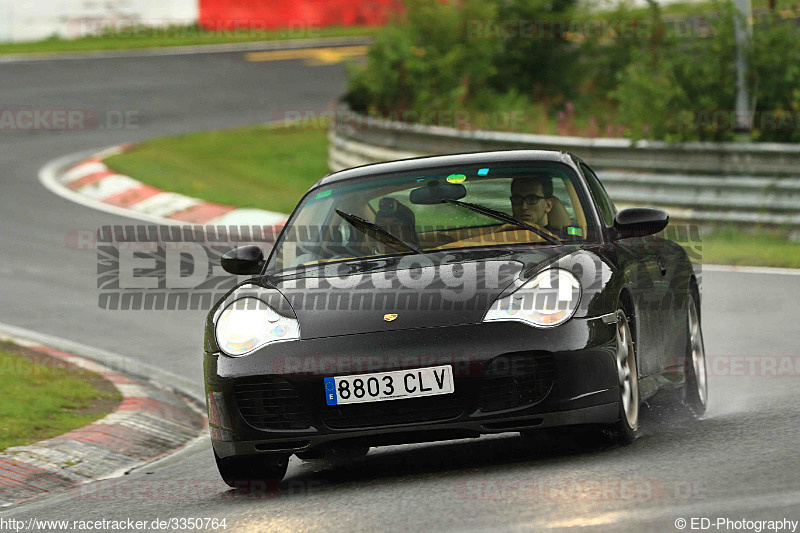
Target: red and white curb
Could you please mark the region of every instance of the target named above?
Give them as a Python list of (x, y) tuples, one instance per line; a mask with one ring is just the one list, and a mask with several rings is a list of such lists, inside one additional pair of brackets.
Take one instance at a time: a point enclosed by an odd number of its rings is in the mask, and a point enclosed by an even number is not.
[(87, 157), (70, 156), (51, 162), (40, 171), (40, 182), (54, 193), (84, 205), (123, 216), (161, 224), (244, 225), (258, 225), (265, 226), (281, 224), (288, 218), (286, 214), (251, 208), (239, 208), (206, 201), (159, 189), (143, 183), (131, 177), (119, 174), (108, 168), (103, 162), (105, 158), (129, 149), (129, 145), (118, 145)]
[(151, 381), (130, 378), (94, 361), (27, 340), (0, 333), (0, 338), (65, 361), (81, 368), (100, 374), (117, 388), (122, 396), (122, 402), (116, 411), (93, 423), (65, 434), (29, 445), (7, 448), (0, 456), (0, 508), (5, 507), (46, 494), (97, 480), (120, 476), (134, 468), (151, 462), (184, 447), (192, 441), (205, 434), (207, 419), (201, 406), (176, 392)]

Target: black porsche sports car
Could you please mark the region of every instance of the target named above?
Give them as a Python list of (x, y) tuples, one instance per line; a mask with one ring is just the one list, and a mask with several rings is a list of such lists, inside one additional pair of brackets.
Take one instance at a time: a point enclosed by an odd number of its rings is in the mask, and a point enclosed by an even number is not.
[(499, 432), (531, 433), (559, 426), (590, 426), (629, 443), (637, 434), (640, 402), (665, 388), (696, 416), (705, 411), (707, 395), (698, 280), (684, 248), (657, 235), (669, 224), (667, 212), (646, 207), (617, 211), (594, 172), (583, 161), (566, 152), (524, 150), (437, 156), (368, 165), (326, 175), (306, 193), (285, 225), (267, 258), (258, 245), (232, 249), (221, 260), (229, 273), (252, 276), (215, 305), (208, 315), (205, 334), (205, 382), (213, 447), (222, 478), (232, 487), (241, 479), (282, 479), (291, 454), (310, 459), (330, 452), (350, 457), (366, 453), (370, 446), (474, 437)]

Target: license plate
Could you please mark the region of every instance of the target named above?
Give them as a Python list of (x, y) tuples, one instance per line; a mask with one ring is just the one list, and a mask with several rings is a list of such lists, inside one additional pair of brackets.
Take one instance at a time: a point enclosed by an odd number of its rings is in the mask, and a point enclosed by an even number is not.
[(324, 378), (325, 393), (327, 405), (336, 405), (371, 402), (420, 397), (454, 393), (454, 386), (452, 368), (449, 364), (435, 367), (348, 376), (328, 377)]

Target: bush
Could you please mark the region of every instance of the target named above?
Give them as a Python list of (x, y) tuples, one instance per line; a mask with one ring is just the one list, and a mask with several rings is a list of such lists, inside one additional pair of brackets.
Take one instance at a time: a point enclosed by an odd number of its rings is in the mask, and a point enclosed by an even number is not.
[[(467, 127), (519, 131), (557, 132), (566, 129), (573, 133), (618, 130), (608, 111), (608, 92), (616, 86), (615, 72), (626, 66), (637, 43), (634, 39), (614, 38), (610, 44), (592, 38), (580, 43), (568, 41), (564, 32), (552, 32), (545, 24), (545, 34), (522, 35), (523, 25), (552, 21), (563, 25), (587, 16), (577, 14), (574, 7), (576, 0), (407, 0), (405, 13), (397, 23), (383, 29), (369, 51), (366, 66), (351, 69), (347, 101), (355, 111), (422, 123), (441, 123), (439, 112), (467, 112)], [(629, 13), (623, 5), (605, 16), (614, 19), (626, 17)], [(570, 116), (568, 122), (584, 126), (564, 127), (562, 115), (566, 109)], [(572, 120), (573, 108), (579, 112), (577, 121)]]
[[(734, 20), (739, 16), (730, 3), (718, 3), (716, 9), (719, 15), (711, 20), (709, 36), (686, 39), (674, 31), (634, 52), (630, 63), (617, 77), (619, 85), (611, 94), (619, 102), (619, 116), (633, 138), (648, 138), (672, 141), (719, 141), (735, 139), (736, 119), (735, 108), (736, 84)], [(754, 25), (748, 53), (748, 89), (751, 100), (750, 110), (754, 112), (752, 140), (789, 142), (800, 140), (800, 35), (794, 21), (782, 21), (771, 15)]]
[[(628, 128), (629, 134), (634, 138), (651, 138), (672, 141), (701, 140), (724, 140), (732, 137), (733, 133), (726, 121), (712, 120), (720, 117), (719, 113), (734, 109), (736, 93), (736, 72), (735, 68), (736, 46), (733, 31), (734, 12), (731, 4), (718, 4), (719, 16), (711, 20), (708, 37), (687, 36), (674, 29), (666, 30), (663, 36), (634, 51), (629, 65), (617, 75), (618, 86), (611, 94), (619, 103), (619, 118)], [(663, 23), (657, 15), (653, 27), (663, 27)]]
[(469, 40), (467, 33), (469, 20), (491, 20), (497, 17), (497, 4), (479, 0), (406, 0), (405, 24), (389, 26), (369, 49), (366, 67), (351, 72), (348, 99), (353, 109), (383, 115), (393, 112), (416, 111), (420, 117), (430, 116), (431, 111), (450, 111), (464, 108), (465, 103), (474, 99), (484, 90), (488, 81), (496, 73), (493, 63), (497, 42), (490, 40)]
[[(384, 116), (405, 116), (414, 121), (425, 123), (435, 120), (438, 112), (469, 111), (469, 127), (490, 127), (525, 131), (519, 117), (530, 119), (542, 126), (547, 122), (543, 106), (566, 100), (577, 84), (570, 78), (576, 46), (561, 39), (519, 38), (519, 24), (551, 18), (569, 7), (576, 0), (521, 0), (514, 2), (498, 0), (407, 0), (405, 14), (398, 24), (385, 28), (369, 50), (366, 66), (351, 70), (347, 101), (354, 110)], [(510, 31), (501, 27), (504, 21), (513, 23)], [(560, 79), (557, 90), (551, 85), (554, 78)]]
[(761, 19), (754, 27), (750, 57), (751, 73), (751, 97), (755, 104), (756, 114), (754, 118), (753, 138), (760, 141), (771, 141), (796, 142), (800, 141), (800, 33), (794, 20), (781, 20), (773, 15)]
[[(610, 12), (579, 12), (574, 0), (406, 0), (406, 11), (400, 23), (384, 29), (370, 49), (366, 66), (350, 72), (348, 100), (354, 110), (413, 122), (442, 124), (442, 112), (467, 113), (469, 118), (459, 124), (465, 127), (566, 134), (627, 136), (672, 141), (721, 141), (735, 139), (736, 53), (734, 22), (739, 15), (729, 0), (713, 0), (704, 6), (713, 10), (710, 16), (697, 10), (682, 15), (696, 31), (706, 21), (707, 33), (687, 32), (685, 26), (667, 25), (655, 0), (651, 0), (649, 9), (630, 10), (623, 4)], [(768, 17), (755, 23), (749, 54), (748, 84), (756, 119), (751, 138), (766, 141), (800, 141), (800, 34), (794, 21)], [(521, 35), (522, 24), (550, 20), (561, 22), (608, 20), (612, 21), (639, 20), (651, 30), (633, 36), (601, 34), (585, 36), (577, 42), (562, 33)]]
[(557, 30), (556, 24), (567, 26), (576, 0), (518, 0), (507, 2), (500, 2), (498, 8), (498, 24), (508, 24), (511, 31), (500, 35), (495, 64), (498, 72), (491, 78), (491, 85), (498, 92), (514, 89), (535, 99), (558, 103), (577, 97), (575, 77), (578, 73), (576, 66), (579, 47), (566, 40), (565, 32)]

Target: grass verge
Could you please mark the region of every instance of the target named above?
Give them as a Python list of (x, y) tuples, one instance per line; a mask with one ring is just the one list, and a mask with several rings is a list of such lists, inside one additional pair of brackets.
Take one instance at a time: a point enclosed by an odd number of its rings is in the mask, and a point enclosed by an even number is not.
[(241, 207), (251, 207), (286, 213), (290, 213), (302, 195), (318, 180), (330, 171), (327, 166), (327, 131), (324, 126), (304, 128), (266, 126), (261, 125), (227, 130), (204, 132), (157, 139), (137, 145), (131, 151), (110, 157), (105, 163), (113, 170), (159, 188), (214, 202)]
[(701, 255), (703, 263), (712, 264), (793, 268), (800, 268), (800, 243), (792, 242), (785, 237), (778, 235), (765, 233), (755, 234), (741, 234), (730, 231), (725, 231), (702, 237)]
[[(327, 172), (327, 133), (322, 124), (312, 127), (253, 126), (229, 130), (205, 132), (158, 139), (140, 144), (131, 151), (108, 158), (105, 163), (116, 171), (162, 189), (228, 205), (259, 208), (289, 214), (306, 190)], [(781, 235), (759, 234), (740, 234), (730, 229), (703, 237), (700, 253), (703, 263), (718, 264), (800, 268), (800, 244), (791, 242)]]
[(374, 36), (378, 29), (372, 27), (346, 27), (308, 28), (301, 30), (282, 29), (270, 30), (261, 30), (249, 29), (226, 31), (207, 31), (198, 26), (184, 26), (165, 28), (148, 28), (137, 26), (131, 28), (121, 28), (119, 32), (71, 39), (53, 37), (38, 41), (0, 44), (0, 54), (51, 53), (69, 53), (166, 47), (250, 42), (278, 40), (341, 37)]
[(112, 384), (96, 374), (84, 370), (57, 359), (5, 342), (0, 342), (0, 389), (4, 398), (0, 405), (0, 452), (9, 447), (27, 444), (63, 434), (69, 431), (86, 425), (115, 410), (121, 398)]

